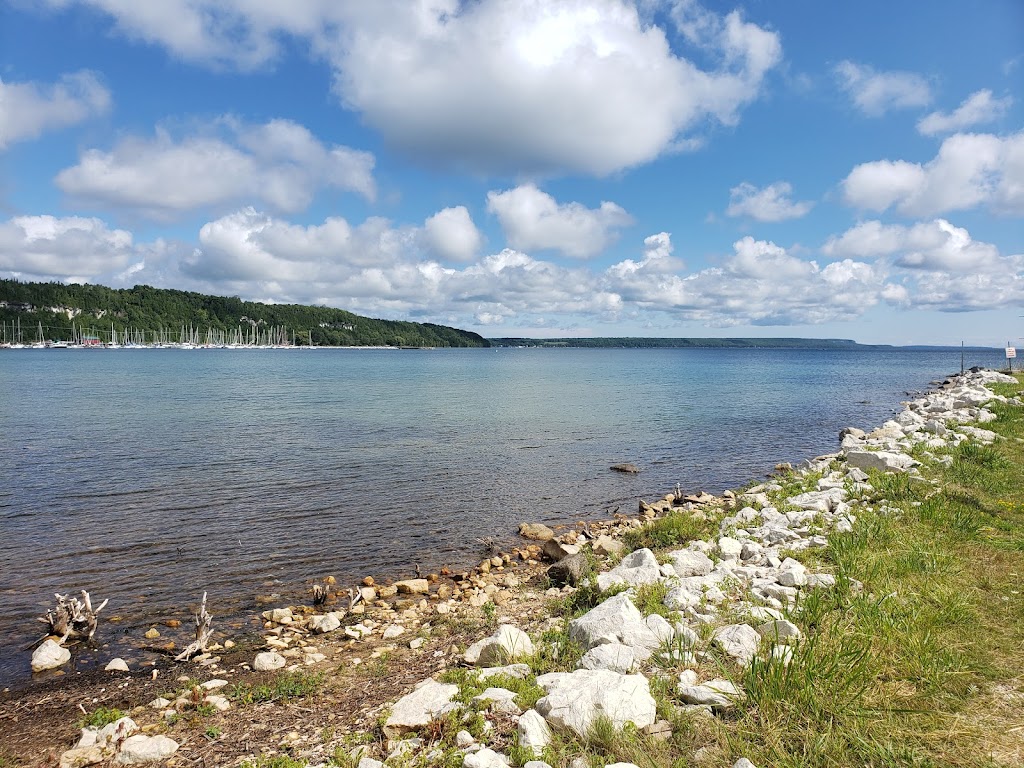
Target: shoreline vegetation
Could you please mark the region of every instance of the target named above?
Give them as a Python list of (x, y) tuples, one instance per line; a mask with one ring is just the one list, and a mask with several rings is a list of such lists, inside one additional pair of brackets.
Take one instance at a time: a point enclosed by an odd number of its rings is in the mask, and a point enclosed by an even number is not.
[(524, 522), (522, 545), (508, 552), (487, 552), (474, 569), (382, 584), (369, 577), (347, 593), (324, 579), (316, 605), (266, 606), (259, 637), (247, 637), (213, 623), (213, 646), (190, 662), (134, 660), (79, 674), (57, 668), (26, 687), (0, 693), (0, 766), (117, 764), (226, 765), (255, 768), (422, 766), (596, 768), (617, 764), (674, 768), (837, 766), (1009, 766), (1023, 764), (1024, 574), (1024, 378), (973, 370), (912, 401), (894, 418), (874, 430), (843, 429), (840, 451), (793, 468), (782, 464), (768, 481), (716, 495), (678, 491), (638, 505), (638, 514), (557, 529)]

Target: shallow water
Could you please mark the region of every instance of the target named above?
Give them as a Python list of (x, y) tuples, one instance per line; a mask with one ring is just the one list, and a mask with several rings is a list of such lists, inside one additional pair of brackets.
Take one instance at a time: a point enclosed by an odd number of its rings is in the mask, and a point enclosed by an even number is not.
[[(0, 621), (0, 684), (27, 677), (29, 653), (20, 649), (39, 634), (34, 619), (52, 603), (52, 593), (84, 589), (111, 601), (103, 615), (123, 619), (100, 630), (115, 644), (164, 618), (188, 619), (188, 609), (206, 589), (215, 616), (251, 609), (257, 594), (302, 595), (309, 581), (332, 573), (344, 586), (366, 575), (395, 576), (478, 560), (481, 536), (512, 542), (520, 520), (567, 523), (635, 509), (637, 497), (655, 498), (674, 487), (715, 492), (760, 477), (781, 461), (794, 461), (835, 450), (840, 427), (878, 425), (913, 391), (960, 368), (960, 351), (672, 350), (517, 349), (409, 351), (310, 350), (29, 350), (0, 352)], [(998, 350), (969, 354), (967, 364), (1002, 365)], [(608, 471), (608, 466), (627, 460), (644, 468), (636, 477)]]

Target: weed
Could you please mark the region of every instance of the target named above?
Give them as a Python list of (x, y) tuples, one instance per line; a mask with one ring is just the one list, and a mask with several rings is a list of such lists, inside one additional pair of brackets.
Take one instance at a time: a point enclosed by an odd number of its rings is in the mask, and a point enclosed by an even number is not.
[(204, 737), (210, 741), (215, 741), (223, 734), (220, 728), (213, 726), (211, 726), (206, 728), (204, 732)]
[(93, 726), (98, 728), (113, 723), (125, 716), (125, 713), (115, 708), (99, 707), (85, 717), (79, 720), (79, 727)]
[(494, 602), (488, 601), (482, 605), (481, 611), (482, 610), (485, 620), (486, 625), (492, 627), (497, 625), (497, 607)]
[(663, 581), (659, 581), (639, 586), (633, 590), (632, 602), (644, 616), (656, 614), (666, 617), (678, 619), (678, 615), (671, 611), (664, 602), (669, 590), (667, 583)]
[(247, 760), (242, 762), (241, 768), (304, 768), (308, 765), (305, 761), (297, 760), (287, 756), (282, 755), (274, 756), (260, 755), (254, 760)]
[(231, 698), (243, 704), (250, 704), (299, 698), (311, 695), (321, 688), (324, 677), (322, 673), (312, 674), (299, 672), (282, 674), (273, 683), (256, 685), (243, 684), (235, 685), (230, 692)]

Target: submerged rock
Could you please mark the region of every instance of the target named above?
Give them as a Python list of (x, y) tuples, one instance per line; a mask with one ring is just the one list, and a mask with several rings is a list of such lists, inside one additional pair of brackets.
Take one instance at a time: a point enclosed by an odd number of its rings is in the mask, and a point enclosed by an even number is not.
[(33, 672), (38, 672), (59, 667), (71, 660), (71, 652), (52, 639), (47, 639), (32, 652), (31, 665)]

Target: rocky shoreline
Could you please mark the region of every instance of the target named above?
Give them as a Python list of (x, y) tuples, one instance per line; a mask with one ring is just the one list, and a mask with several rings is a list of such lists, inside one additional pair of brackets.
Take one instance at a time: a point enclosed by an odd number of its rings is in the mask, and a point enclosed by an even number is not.
[[(261, 639), (252, 645), (225, 638), (189, 663), (113, 663), (89, 685), (119, 688), (131, 711), (106, 725), (75, 730), (72, 715), (50, 745), (36, 744), (61, 766), (155, 762), (184, 765), (215, 755), (215, 763), (260, 766), (275, 753), (304, 765), (374, 768), (402, 763), (463, 765), (467, 768), (544, 767), (554, 745), (587, 740), (596, 728), (635, 732), (661, 742), (672, 737), (673, 723), (664, 712), (693, 719), (726, 717), (746, 696), (738, 680), (749, 667), (785, 668), (810, 640), (792, 620), (812, 593), (836, 588), (836, 575), (801, 562), (802, 555), (828, 546), (830, 534), (851, 532), (862, 508), (886, 509), (870, 481), (878, 473), (915, 476), (921, 459), (965, 441), (991, 443), (997, 435), (976, 426), (996, 418), (984, 405), (998, 399), (985, 385), (1016, 380), (990, 371), (973, 371), (947, 379), (939, 388), (904, 404), (901, 413), (875, 430), (843, 429), (839, 452), (807, 461), (767, 482), (721, 496), (668, 494), (652, 503), (640, 501), (637, 514), (560, 531), (525, 522), (519, 532), (533, 542), (486, 557), (472, 570), (378, 584), (368, 576), (356, 590), (330, 597), (325, 605), (278, 607), (263, 612)], [(226, 723), (252, 716), (238, 692), (246, 680), (323, 675), (355, 680), (383, 662), (401, 666), (386, 699), (359, 702), (346, 717), (330, 718), (332, 735), (313, 733), (312, 720), (261, 741), (221, 743), (220, 735), (200, 740), (182, 724), (198, 711)], [(16, 691), (0, 703), (0, 733), (17, 731)], [(636, 546), (662, 543), (656, 534), (667, 529), (688, 534), (666, 547)], [(701, 746), (690, 757), (699, 764), (703, 758), (719, 760), (716, 750)], [(89, 690), (82, 689), (74, 703), (85, 713)], [(574, 768), (591, 764), (577, 754)], [(740, 755), (735, 768), (753, 765)], [(855, 595), (861, 584), (843, 584)]]

